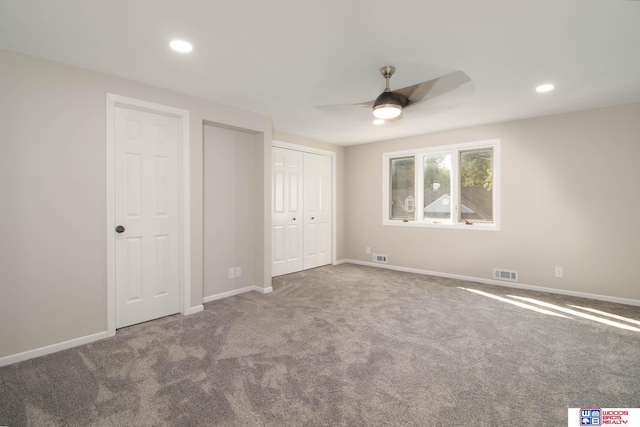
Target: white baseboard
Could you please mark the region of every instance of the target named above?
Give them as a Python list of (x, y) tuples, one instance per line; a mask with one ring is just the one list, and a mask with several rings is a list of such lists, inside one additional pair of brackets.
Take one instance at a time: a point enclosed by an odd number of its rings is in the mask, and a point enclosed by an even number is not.
[(98, 333), (62, 342), (12, 355), (7, 356), (0, 358), (0, 366), (4, 366), (53, 353), (86, 344), (106, 338), (109, 336), (107, 331)]
[(340, 263), (348, 263), (386, 269), (432, 276), (456, 279), (499, 286), (543, 292), (577, 297), (603, 301), (635, 306), (640, 306), (640, 300), (631, 299), (595, 294), (560, 289), (543, 287), (518, 283), (506, 282), (489, 279), (437, 272), (391, 265), (349, 259), (345, 259)]
[(181, 313), (186, 316), (194, 314), (200, 312), (204, 310), (204, 306), (201, 304), (199, 305), (188, 308), (185, 312)]
[(273, 287), (264, 288), (256, 286), (250, 286), (246, 287), (209, 296), (203, 298), (203, 303), (205, 303), (221, 299), (251, 291), (256, 291), (263, 294), (269, 293), (273, 291)]
[[(335, 261), (334, 265), (339, 265), (347, 263), (419, 274), (456, 279), (499, 286), (558, 294), (636, 306), (640, 306), (640, 300), (623, 298), (551, 288), (509, 282), (505, 282), (489, 279), (430, 271), (384, 264), (348, 259)], [(0, 357), (0, 367), (53, 353), (110, 337), (108, 331), (102, 332), (66, 341), (8, 356)], [(272, 287), (263, 288), (256, 286), (249, 286), (244, 288), (213, 295), (203, 298), (204, 303), (251, 291), (255, 291), (265, 294), (272, 292)], [(184, 315), (194, 314), (203, 310), (203, 305), (198, 305), (190, 308)]]
[[(110, 334), (106, 331), (66, 341), (12, 355), (6, 356), (0, 358), (0, 367), (53, 353), (86, 344), (113, 336), (116, 333)], [(203, 298), (203, 303), (250, 291), (256, 291), (265, 294), (273, 291), (272, 287), (264, 288), (255, 286), (248, 287)], [(191, 307), (181, 314), (187, 316), (200, 312), (204, 310), (204, 306), (202, 304)]]

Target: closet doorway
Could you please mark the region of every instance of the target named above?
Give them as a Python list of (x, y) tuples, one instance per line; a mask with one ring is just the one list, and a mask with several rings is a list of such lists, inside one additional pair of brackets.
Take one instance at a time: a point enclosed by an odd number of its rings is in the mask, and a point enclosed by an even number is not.
[(272, 146), (272, 276), (278, 276), (324, 265), (331, 264), (333, 259), (333, 158), (330, 153), (324, 153), (305, 151), (304, 147), (286, 146)]

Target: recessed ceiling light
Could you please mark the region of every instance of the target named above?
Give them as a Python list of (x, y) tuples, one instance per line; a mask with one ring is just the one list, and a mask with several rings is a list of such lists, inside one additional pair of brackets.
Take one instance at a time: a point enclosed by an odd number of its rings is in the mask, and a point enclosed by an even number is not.
[(179, 52), (186, 53), (191, 52), (193, 48), (191, 44), (188, 42), (181, 40), (174, 40), (170, 42), (170, 47), (174, 50)]
[(541, 93), (552, 91), (555, 87), (553, 84), (543, 84), (536, 87), (536, 92)]
[(381, 125), (385, 123), (385, 120), (381, 119), (375, 119), (374, 121), (373, 119), (373, 124), (376, 125)]

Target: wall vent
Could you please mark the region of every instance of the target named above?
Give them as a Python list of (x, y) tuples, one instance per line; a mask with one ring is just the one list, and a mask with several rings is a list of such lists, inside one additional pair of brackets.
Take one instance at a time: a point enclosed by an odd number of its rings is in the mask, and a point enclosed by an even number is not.
[(493, 275), (494, 279), (503, 280), (505, 280), (517, 282), (518, 280), (518, 273), (517, 271), (494, 268), (493, 273)]
[(387, 256), (385, 255), (377, 254), (373, 254), (373, 262), (380, 263), (387, 263)]

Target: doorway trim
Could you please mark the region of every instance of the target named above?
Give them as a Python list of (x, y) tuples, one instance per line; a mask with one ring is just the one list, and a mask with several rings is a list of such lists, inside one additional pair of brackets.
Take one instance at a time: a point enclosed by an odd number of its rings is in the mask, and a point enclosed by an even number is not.
[(202, 305), (191, 307), (190, 294), (191, 284), (190, 273), (190, 192), (189, 135), (189, 111), (128, 97), (107, 93), (106, 98), (106, 199), (107, 275), (107, 330), (108, 336), (114, 336), (116, 332), (116, 290), (115, 235), (114, 231), (116, 224), (115, 195), (115, 107), (122, 107), (171, 116), (179, 119), (180, 171), (180, 194), (179, 198), (180, 210), (180, 313), (186, 315), (194, 313), (202, 310)]
[(336, 152), (290, 143), (280, 141), (276, 140), (272, 140), (271, 146), (276, 147), (314, 154), (318, 154), (331, 157), (331, 205), (332, 203), (331, 212), (332, 217), (331, 232), (331, 246), (332, 250), (331, 261), (332, 266), (337, 264), (336, 257), (336, 250), (337, 244), (336, 240), (337, 230), (336, 225), (337, 221), (336, 214), (336, 197), (337, 199), (336, 191), (337, 187), (336, 178)]

